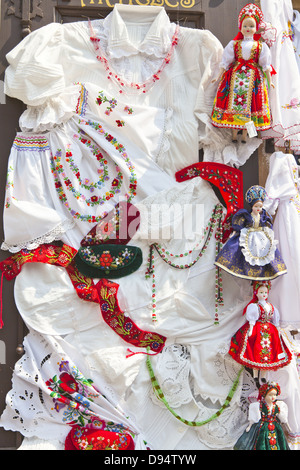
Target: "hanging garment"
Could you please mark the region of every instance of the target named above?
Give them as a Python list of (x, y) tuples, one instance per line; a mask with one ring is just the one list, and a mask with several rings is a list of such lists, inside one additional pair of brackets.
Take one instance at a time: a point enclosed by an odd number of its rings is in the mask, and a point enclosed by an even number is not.
[(300, 12), (294, 9), (293, 14), (293, 18), (291, 26), (292, 28), (292, 37), (295, 53), (299, 71), (300, 74)]
[(278, 241), (278, 245), (287, 267), (287, 274), (279, 279), (275, 280), (270, 295), (274, 303), (279, 309), (281, 313), (280, 325), (285, 328), (297, 329), (300, 328), (300, 292), (299, 288), (300, 282), (300, 270), (299, 266), (300, 254), (298, 243), (297, 244), (299, 230), (300, 212), (300, 202), (298, 168), (295, 159), (293, 155), (280, 152), (275, 152), (270, 159), (270, 165), (269, 172), (265, 187), (269, 198), (265, 203), (268, 211), (272, 214), (277, 214), (274, 223), (274, 230), (275, 236)]
[[(272, 117), (272, 129), (262, 132), (262, 138), (274, 138), (275, 145), (279, 147), (284, 147), (284, 142), (289, 139), (292, 150), (299, 150), (300, 144), (300, 101), (299, 97), (300, 81), (299, 69), (297, 64), (292, 40), (289, 29), (289, 22), (291, 23), (293, 19), (293, 9), (291, 0), (261, 0), (261, 7), (266, 21), (271, 23), (273, 27), (277, 29), (276, 41), (271, 48), (272, 64), (276, 72), (273, 78), (275, 88), (270, 90), (270, 102)], [(289, 86), (285, 85), (289, 82)]]

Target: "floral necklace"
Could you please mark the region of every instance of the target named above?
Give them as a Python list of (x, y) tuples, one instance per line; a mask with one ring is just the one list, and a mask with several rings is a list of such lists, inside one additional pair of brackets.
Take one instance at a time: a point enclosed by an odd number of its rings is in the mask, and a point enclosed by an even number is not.
[[(178, 43), (179, 29), (181, 28), (177, 25), (173, 36), (171, 40), (171, 45), (169, 50), (163, 60), (161, 65), (157, 71), (149, 78), (145, 82), (141, 83), (132, 83), (128, 82), (120, 77), (118, 75), (112, 68), (109, 64), (100, 45), (100, 39), (96, 37), (96, 35), (92, 27), (91, 22), (89, 22), (90, 34), (90, 39), (94, 47), (96, 54), (97, 59), (103, 64), (105, 69), (107, 73), (107, 78), (115, 83), (120, 88), (119, 93), (131, 94), (127, 91), (130, 89), (134, 92), (140, 92), (145, 93), (150, 90), (155, 83), (160, 79), (160, 76), (166, 66), (170, 63), (174, 50)], [(128, 89), (125, 91), (125, 87)]]
[[(216, 227), (216, 232), (215, 236), (217, 241), (216, 246), (216, 253), (219, 253), (222, 243), (222, 221), (223, 209), (222, 205), (217, 204), (214, 209), (211, 217), (204, 231), (201, 242), (200, 242), (192, 249), (184, 253), (175, 255), (165, 250), (160, 244), (155, 243), (150, 246), (150, 250), (147, 270), (145, 274), (146, 279), (152, 277), (152, 318), (153, 322), (157, 322), (156, 309), (156, 287), (154, 258), (154, 248), (155, 248), (160, 257), (169, 265), (174, 268), (181, 269), (187, 269), (191, 267), (199, 261), (206, 251), (213, 233)], [(220, 273), (220, 269), (216, 266), (215, 291), (215, 314), (214, 323), (219, 325), (218, 311), (218, 307), (223, 304), (223, 296), (222, 294), (223, 290), (222, 281)], [(202, 244), (203, 240), (205, 240), (203, 245), (197, 257), (192, 262), (184, 264), (178, 264), (169, 258), (178, 258), (182, 259), (191, 254)]]

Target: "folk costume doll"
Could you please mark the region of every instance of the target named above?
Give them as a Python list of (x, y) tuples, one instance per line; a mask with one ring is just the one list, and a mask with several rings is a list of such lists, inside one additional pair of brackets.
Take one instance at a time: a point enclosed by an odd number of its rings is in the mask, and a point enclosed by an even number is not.
[(271, 84), (271, 57), (270, 50), (266, 43), (259, 41), (260, 36), (257, 32), (263, 20), (263, 15), (259, 7), (250, 3), (241, 10), (238, 20), (239, 34), (225, 47), (220, 67), (220, 75), (221, 79), (214, 102), (212, 114), (212, 124), (217, 127), (232, 129), (232, 141), (237, 143), (237, 132), (242, 129), (242, 142), (246, 142), (247, 126), (255, 127), (253, 134), (248, 135), (257, 135), (257, 130), (265, 130), (270, 128), (271, 120), (267, 83)]
[(245, 197), (252, 210), (241, 209), (232, 217), (232, 227), (234, 231), (217, 256), (215, 262), (216, 265), (233, 275), (241, 278), (253, 280), (271, 280), (287, 272), (286, 266), (277, 247), (277, 242), (274, 238), (274, 233), (272, 227), (272, 218), (262, 206), (267, 195), (265, 190), (262, 186), (255, 185), (248, 189)]
[(278, 329), (280, 320), (278, 309), (268, 302), (269, 291), (271, 287), (270, 282), (255, 282), (253, 286), (253, 298), (245, 308), (243, 313), (246, 317), (246, 322), (234, 335), (231, 340), (229, 353), (234, 360), (244, 366), (253, 370), (254, 379), (258, 382), (258, 371), (261, 371), (261, 379), (264, 380), (267, 371), (273, 370), (277, 370), (291, 363), (292, 355), (288, 348), (284, 342)]
[(259, 390), (258, 400), (250, 404), (249, 409), (249, 424), (245, 431), (234, 446), (234, 450), (290, 450), (288, 443), (285, 436), (282, 424), (288, 425), (287, 421), (288, 417), (288, 410), (286, 404), (282, 401), (277, 401), (277, 397), (281, 394), (280, 386), (274, 382), (262, 384)]

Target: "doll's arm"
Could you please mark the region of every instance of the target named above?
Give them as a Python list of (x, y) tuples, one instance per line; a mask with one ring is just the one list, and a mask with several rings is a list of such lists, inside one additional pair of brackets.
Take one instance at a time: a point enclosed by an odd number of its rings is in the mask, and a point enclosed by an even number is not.
[(248, 333), (250, 337), (252, 335), (253, 329), (254, 326), (259, 317), (259, 314), (257, 305), (254, 302), (247, 307), (246, 313), (246, 317), (250, 325), (249, 333)]
[(290, 431), (290, 427), (288, 423), (288, 407), (286, 403), (282, 401), (277, 401), (280, 411), (278, 415), (278, 417), (281, 423), (285, 425), (288, 430)]
[(259, 64), (262, 68), (266, 75), (268, 83), (274, 88), (275, 86), (272, 81), (271, 70), (272, 70), (271, 63), (271, 53), (269, 48), (267, 44), (266, 43), (262, 43), (262, 50), (260, 55)]
[(249, 432), (253, 424), (259, 422), (260, 418), (261, 420), (260, 404), (257, 400), (256, 402), (251, 403), (249, 407), (248, 416), (249, 423), (246, 429), (246, 432)]
[(234, 41), (230, 41), (223, 51), (222, 59), (220, 65), (220, 71), (218, 77), (212, 80), (212, 83), (215, 83), (217, 81), (219, 81), (224, 73), (228, 68), (234, 61)]

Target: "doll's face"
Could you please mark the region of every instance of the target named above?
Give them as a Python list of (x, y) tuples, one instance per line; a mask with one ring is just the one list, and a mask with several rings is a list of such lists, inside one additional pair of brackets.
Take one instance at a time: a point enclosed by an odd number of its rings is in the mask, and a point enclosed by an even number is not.
[(253, 18), (249, 17), (243, 20), (241, 28), (241, 32), (245, 38), (251, 37), (255, 34), (257, 29), (256, 26), (256, 22)]
[(277, 398), (277, 394), (278, 394), (276, 389), (272, 389), (266, 394), (265, 399), (266, 403), (270, 405), (271, 404), (275, 402)]
[(260, 286), (257, 292), (257, 297), (259, 301), (267, 300), (269, 292), (267, 287), (263, 286)]
[(263, 208), (263, 202), (261, 201), (257, 201), (254, 205), (253, 203), (252, 209), (252, 213), (255, 215), (257, 215), (261, 213)]

